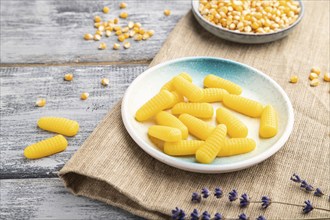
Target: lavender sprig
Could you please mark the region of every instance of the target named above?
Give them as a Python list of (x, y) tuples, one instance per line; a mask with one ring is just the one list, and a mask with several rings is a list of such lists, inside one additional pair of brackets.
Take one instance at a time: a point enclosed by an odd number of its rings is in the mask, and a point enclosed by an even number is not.
[(243, 213), (238, 216), (239, 220), (248, 220), (248, 218), (246, 214)]
[(194, 220), (198, 220), (199, 218), (199, 214), (197, 209), (194, 209), (192, 213), (190, 215), (191, 218), (189, 219)]
[(210, 194), (209, 190), (206, 188), (202, 188), (202, 192), (203, 198), (208, 198)]
[(172, 219), (175, 220), (184, 220), (185, 216), (186, 216), (185, 212), (181, 209), (180, 210), (177, 206), (173, 211), (172, 209)]
[(261, 200), (262, 204), (261, 203), (262, 207), (262, 208), (266, 209), (271, 203), (271, 199), (270, 198), (266, 196), (262, 196)]
[(205, 210), (202, 214), (202, 220), (210, 220), (211, 219), (211, 215), (206, 211)]
[(301, 184), (300, 187), (304, 189), (308, 192), (310, 192), (314, 190), (313, 186), (307, 183), (307, 181), (303, 180), (302, 182), (301, 180)]
[(306, 214), (312, 211), (314, 208), (311, 203), (310, 200), (308, 200), (304, 202), (305, 204), (305, 206), (303, 208), (303, 213)]
[(290, 180), (292, 180), (294, 182), (301, 183), (301, 181), (302, 181), (300, 177), (294, 173), (291, 177)]
[(322, 197), (324, 194), (321, 190), (320, 188), (316, 188), (315, 193), (314, 191), (314, 196)]
[(246, 207), (250, 204), (250, 200), (249, 196), (245, 193), (241, 195), (240, 200), (240, 207), (242, 208)]
[(195, 192), (191, 194), (193, 195), (192, 196), (191, 201), (193, 202), (200, 203), (201, 201), (201, 195)]
[(214, 220), (222, 220), (223, 218), (224, 217), (220, 214), (222, 213), (216, 213), (214, 217)]
[(262, 215), (258, 216), (256, 220), (265, 220), (267, 219), (263, 216)]
[(214, 196), (219, 199), (220, 198), (224, 197), (223, 196), (223, 190), (222, 192), (221, 188), (217, 187), (216, 189), (215, 187), (215, 191)]
[(230, 192), (229, 193), (229, 197), (228, 197), (230, 202), (232, 202), (238, 199), (238, 194), (236, 190), (234, 189)]

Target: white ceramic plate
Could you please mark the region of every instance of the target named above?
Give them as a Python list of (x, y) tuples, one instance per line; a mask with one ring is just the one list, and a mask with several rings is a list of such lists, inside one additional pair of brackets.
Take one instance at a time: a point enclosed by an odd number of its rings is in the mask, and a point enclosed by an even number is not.
[[(247, 168), (263, 161), (277, 152), (286, 142), (292, 130), (294, 119), (293, 109), (290, 101), (288, 97), (281, 87), (273, 80), (263, 73), (249, 66), (233, 61), (224, 59), (208, 57), (188, 57), (167, 62), (160, 64), (149, 69), (136, 78), (126, 91), (122, 104), (122, 118), (125, 126), (129, 134), (139, 146), (151, 156), (168, 165), (181, 169), (194, 172), (207, 173), (222, 173), (235, 171)], [(135, 112), (147, 101), (160, 91), (160, 87), (180, 72), (188, 72), (192, 77), (194, 83), (202, 87), (204, 77), (211, 73), (232, 81), (240, 85), (243, 89), (242, 96), (248, 97), (257, 100), (264, 104), (272, 104), (279, 114), (279, 131), (277, 135), (270, 139), (260, 139), (258, 134), (259, 124), (259, 119), (255, 119), (233, 112), (239, 118), (249, 127), (249, 133), (248, 137), (252, 138), (256, 141), (257, 145), (256, 149), (249, 153), (235, 156), (220, 158), (216, 158), (212, 164), (201, 164), (196, 162), (194, 157), (175, 157), (167, 155), (151, 143), (147, 135), (148, 127), (155, 123), (152, 121), (141, 123), (135, 120)], [(222, 106), (222, 103), (215, 103), (214, 108)], [(207, 122), (216, 124), (214, 115), (213, 119)]]

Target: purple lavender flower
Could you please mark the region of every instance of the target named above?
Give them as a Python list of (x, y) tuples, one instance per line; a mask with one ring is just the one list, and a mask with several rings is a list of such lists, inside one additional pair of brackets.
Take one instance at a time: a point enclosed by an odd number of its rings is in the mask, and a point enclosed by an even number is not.
[(208, 198), (210, 194), (209, 190), (206, 188), (202, 188), (202, 193), (201, 193), (203, 196), (203, 198)]
[(194, 209), (192, 213), (190, 214), (191, 218), (191, 220), (198, 220), (199, 218), (199, 214), (197, 209)]
[(305, 205), (303, 208), (303, 213), (306, 214), (310, 212), (314, 209), (310, 201), (311, 200), (306, 200), (308, 201), (304, 201)]
[(243, 213), (238, 216), (239, 220), (248, 220), (248, 218), (246, 214)]
[(263, 216), (262, 215), (258, 216), (259, 217), (255, 220), (265, 220), (267, 219)]
[(238, 194), (236, 190), (234, 189), (230, 192), (229, 193), (229, 197), (228, 197), (230, 202), (232, 202), (238, 199)]
[(314, 191), (314, 196), (322, 197), (324, 194), (321, 190), (320, 188), (316, 188), (315, 193)]
[(262, 204), (262, 208), (266, 209), (271, 203), (271, 199), (270, 198), (266, 196), (262, 196), (261, 200)]
[(218, 187), (216, 188), (215, 189), (214, 197), (215, 195), (217, 199), (218, 197), (218, 199), (223, 197), (223, 190), (222, 192), (221, 188)]
[(191, 201), (193, 202), (200, 203), (201, 201), (201, 195), (197, 194), (199, 193), (194, 192), (193, 194), (192, 192), (192, 197)]
[(300, 183), (302, 181), (300, 177), (294, 173), (291, 177), (290, 180), (294, 181), (295, 182)]
[(223, 217), (220, 213), (216, 213), (214, 217), (214, 220), (222, 220), (223, 218)]
[(211, 218), (210, 214), (206, 211), (205, 210), (202, 214), (202, 220), (210, 220)]
[(186, 216), (185, 212), (181, 209), (180, 210), (177, 206), (173, 211), (172, 209), (172, 219), (175, 220), (184, 220), (185, 216)]
[(311, 185), (306, 182), (308, 181), (303, 180), (302, 182), (301, 180), (301, 184), (300, 187), (304, 189), (308, 192), (310, 192), (314, 190), (313, 186), (311, 186)]
[(246, 207), (250, 204), (250, 200), (249, 196), (245, 193), (241, 195), (240, 200), (240, 207), (242, 208)]

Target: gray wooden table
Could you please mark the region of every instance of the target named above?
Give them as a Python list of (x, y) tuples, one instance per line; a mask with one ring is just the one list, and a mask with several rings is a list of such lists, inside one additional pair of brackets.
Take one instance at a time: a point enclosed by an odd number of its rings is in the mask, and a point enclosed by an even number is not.
[[(133, 42), (131, 49), (115, 51), (109, 48), (103, 51), (97, 50), (99, 42), (87, 42), (82, 39), (83, 34), (87, 32), (94, 33), (92, 18), (97, 14), (110, 20), (120, 14), (119, 1), (47, 0), (1, 0), (1, 65), (0, 69), (1, 89), (1, 109), (0, 166), (1, 202), (0, 219), (139, 219), (139, 218), (117, 208), (85, 198), (73, 196), (65, 189), (57, 173), (82, 144), (103, 117), (122, 96), (125, 90), (135, 77), (145, 70), (176, 23), (190, 9), (190, 0), (156, 1), (140, 0), (127, 0), (129, 20), (142, 23), (145, 29), (155, 29), (155, 34), (149, 41)], [(68, 139), (69, 145), (66, 151), (49, 157), (37, 160), (28, 160), (23, 157), (23, 149), (30, 144), (49, 137), (50, 134), (37, 128), (36, 123), (39, 117), (47, 115), (66, 117), (76, 120), (81, 124), (81, 130), (77, 136)], [(36, 98), (46, 98), (47, 104), (42, 108), (35, 107)], [(63, 81), (64, 73), (74, 73), (74, 80), (70, 82)], [(108, 87), (101, 86), (100, 81), (103, 76), (111, 79)], [(85, 101), (79, 99), (81, 92), (90, 92), (90, 98)], [(101, 11), (104, 5), (111, 7), (110, 14), (104, 15)], [(113, 37), (104, 40), (110, 47), (117, 40)], [(168, 17), (163, 16), (163, 10), (169, 8), (173, 13)]]

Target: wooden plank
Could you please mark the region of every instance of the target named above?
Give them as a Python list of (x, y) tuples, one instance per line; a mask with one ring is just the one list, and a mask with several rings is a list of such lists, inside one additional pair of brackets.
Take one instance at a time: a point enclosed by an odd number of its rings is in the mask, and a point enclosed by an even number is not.
[(0, 180), (1, 204), (0, 219), (81, 219), (109, 219), (124, 220), (132, 219), (139, 220), (140, 218), (122, 210), (97, 201), (92, 200), (85, 197), (77, 197), (68, 192), (64, 187), (62, 181), (57, 178), (41, 179), (7, 180)]
[[(21, 178), (52, 177), (57, 176), (57, 172), (75, 152), (93, 130), (106, 113), (123, 95), (126, 89), (136, 76), (143, 72), (148, 67), (145, 65), (131, 65), (127, 66), (104, 66), (70, 67), (66, 66), (60, 67), (50, 67), (0, 68), (1, 90), (1, 127), (0, 148), (1, 152), (0, 169), (0, 178)], [(36, 125), (37, 120), (43, 116), (57, 116), (70, 118), (76, 120), (80, 123), (80, 132), (74, 137), (68, 138), (69, 145), (66, 151), (46, 158), (35, 160), (28, 160), (23, 157), (23, 149), (28, 145), (46, 138), (53, 136), (54, 134), (39, 129)], [(36, 99), (42, 97), (46, 98), (47, 102), (46, 106), (41, 108), (34, 106)], [(70, 72), (74, 74), (74, 80), (70, 82), (63, 81), (63, 75)], [(110, 78), (110, 83), (108, 87), (104, 87), (99, 83), (102, 77)], [(83, 92), (89, 92), (90, 96), (88, 100), (84, 101), (80, 100), (80, 94)]]
[[(82, 62), (130, 61), (135, 60), (151, 60), (160, 48), (170, 31), (181, 17), (190, 9), (190, 0), (161, 1), (135, 0), (127, 0), (128, 8), (124, 10), (119, 10), (119, 0), (113, 1), (100, 1), (92, 0), (88, 1), (74, 0), (70, 1), (62, 0), (38, 0), (24, 1), (14, 0), (10, 1), (6, 0), (1, 0), (1, 63), (5, 64), (22, 63), (60, 63), (69, 62), (71, 63)], [(140, 22), (147, 29), (151, 29), (155, 30), (155, 35), (147, 41), (136, 42), (131, 39), (132, 43), (132, 47), (127, 50), (122, 49), (117, 52), (111, 49), (114, 42), (117, 42), (116, 37), (106, 38), (101, 39), (111, 48), (104, 51), (96, 50), (100, 42), (87, 42), (82, 38), (85, 33), (95, 33), (93, 26), (93, 17), (98, 14), (105, 19), (112, 19), (118, 16), (121, 11), (127, 11), (129, 14), (129, 19), (119, 21), (124, 25), (129, 21)], [(166, 8), (171, 9), (172, 13), (169, 17), (164, 16), (163, 11)], [(110, 7), (110, 14), (103, 14), (102, 9), (105, 5)]]

